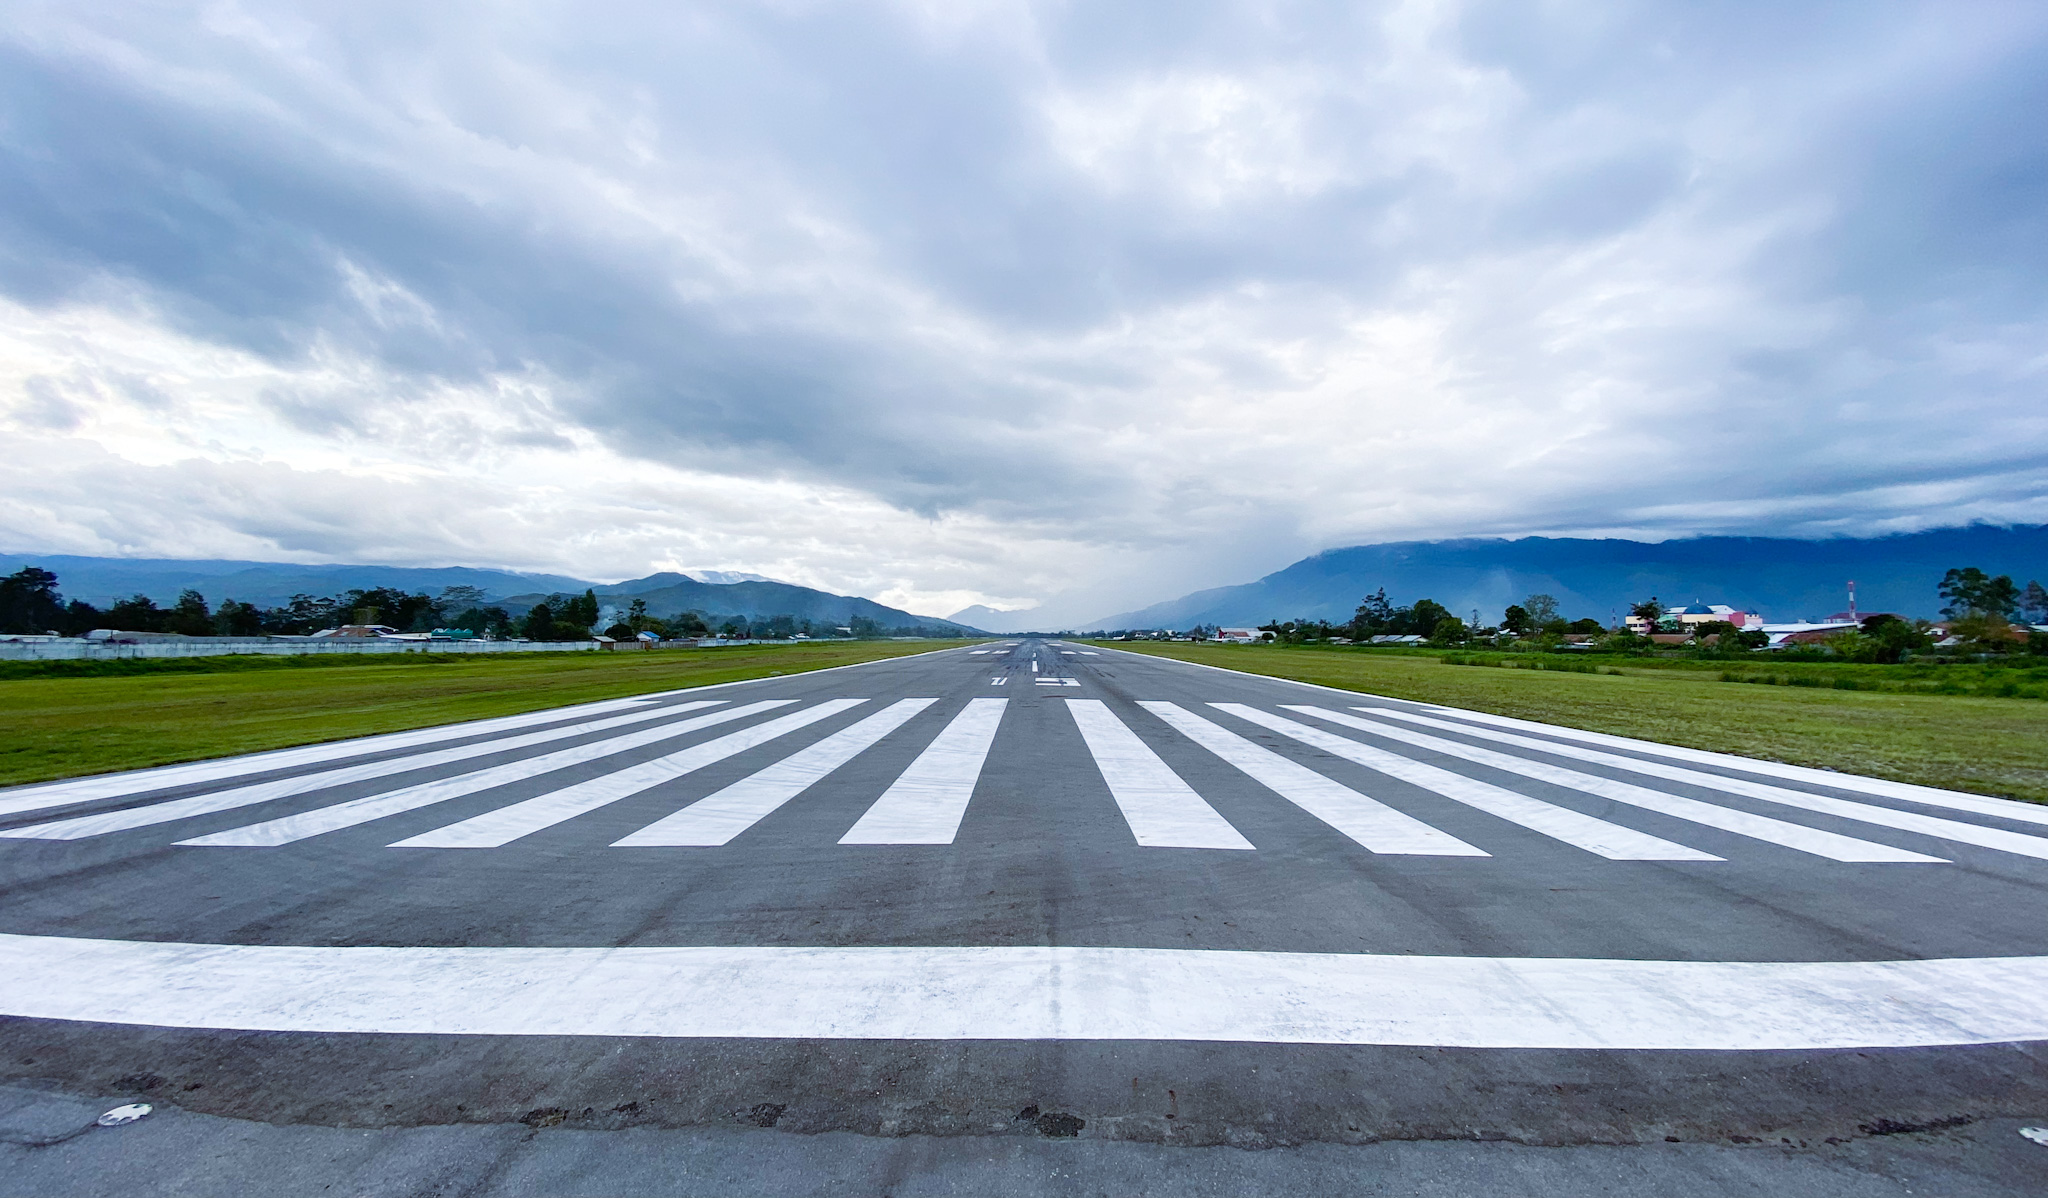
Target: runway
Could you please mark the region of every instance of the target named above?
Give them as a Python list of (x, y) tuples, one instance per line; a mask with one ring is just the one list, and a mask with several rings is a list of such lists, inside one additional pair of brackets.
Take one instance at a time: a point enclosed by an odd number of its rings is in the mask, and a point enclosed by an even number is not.
[(1073, 1112), (1092, 1136), (1243, 1145), (1479, 1133), (1551, 1143), (1847, 1131), (1871, 1119), (1990, 1114), (2048, 1100), (2038, 1043), (2048, 1039), (2048, 808), (1632, 741), (1037, 638), (236, 759), (0, 791), (0, 1015), (13, 1073), (91, 1089), (138, 1076), (213, 1113), (359, 1126), (492, 1120), (544, 1106), (678, 1126), (728, 1123), (767, 1103), (780, 1127), (894, 1134), (1002, 1131), (1025, 1106)]

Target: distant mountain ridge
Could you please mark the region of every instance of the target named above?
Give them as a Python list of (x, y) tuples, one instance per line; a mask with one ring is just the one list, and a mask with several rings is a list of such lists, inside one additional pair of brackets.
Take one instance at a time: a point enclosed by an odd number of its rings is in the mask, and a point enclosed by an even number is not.
[[(664, 572), (611, 585), (596, 584), (589, 586), (599, 598), (621, 606), (635, 599), (644, 600), (651, 614), (664, 617), (695, 610), (714, 620), (728, 616), (767, 617), (784, 614), (828, 625), (847, 625), (855, 618), (871, 619), (888, 628), (919, 626), (935, 630), (974, 633), (980, 630), (950, 620), (918, 615), (863, 598), (839, 595), (784, 582), (752, 581), (725, 583), (703, 582), (682, 573)], [(543, 593), (529, 593), (504, 597), (500, 602), (510, 610), (522, 611), (547, 598)]]
[(1300, 618), (1348, 621), (1362, 597), (1382, 586), (1396, 605), (1430, 597), (1464, 618), (1477, 608), (1483, 621), (1498, 619), (1505, 606), (1535, 592), (1554, 595), (1568, 618), (1593, 617), (1606, 622), (1635, 602), (1655, 595), (1668, 605), (1722, 602), (1780, 621), (1822, 617), (1845, 609), (1847, 580), (1856, 580), (1859, 611), (1933, 618), (1941, 604), (1935, 589), (1947, 568), (1974, 565), (1993, 573), (2048, 582), (2048, 525), (1970, 526), (1880, 537), (1813, 540), (1740, 537), (1697, 537), (1654, 543), (1615, 539), (1543, 538), (1484, 538), (1389, 543), (1328, 550), (1250, 583), (1205, 590), (1080, 626), (1093, 629), (1186, 628), (1196, 624), (1245, 625)]
[[(664, 572), (611, 585), (566, 576), (469, 567), (401, 567), (353, 564), (311, 565), (204, 559), (127, 559), (66, 555), (0, 554), (0, 575), (32, 565), (57, 573), (60, 593), (103, 608), (139, 592), (167, 606), (186, 588), (199, 590), (214, 606), (227, 597), (265, 607), (283, 606), (297, 593), (333, 596), (349, 590), (383, 587), (435, 594), (450, 586), (476, 586), (494, 603), (517, 615), (554, 593), (579, 594), (587, 588), (602, 597), (644, 598), (652, 614), (665, 617), (693, 609), (712, 617), (767, 618), (783, 614), (840, 626), (859, 615), (889, 628), (920, 626), (939, 631), (979, 632), (955, 621), (918, 615), (869, 600), (725, 571)], [(750, 581), (699, 581), (705, 579), (746, 578)]]

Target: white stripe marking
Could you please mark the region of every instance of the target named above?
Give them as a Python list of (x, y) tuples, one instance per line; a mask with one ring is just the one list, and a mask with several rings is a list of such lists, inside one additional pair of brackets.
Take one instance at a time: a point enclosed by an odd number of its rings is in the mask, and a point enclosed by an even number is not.
[(1578, 760), (1583, 760), (1847, 819), (2035, 858), (2048, 860), (2048, 838), (2039, 837), (1748, 781), (1647, 760), (1442, 721), (1389, 709), (1357, 709)]
[(1557, 737), (1723, 767), (1822, 786), (2031, 823), (2048, 824), (2048, 807), (2023, 801), (1965, 794), (1931, 787), (1681, 747), (1450, 708), (1435, 706), (1436, 711), (1505, 728), (1522, 728)]
[(1142, 846), (1250, 850), (1255, 847), (1194, 791), (1100, 700), (1070, 699), (1065, 701), (1104, 780), (1138, 843)]
[(656, 719), (721, 704), (726, 700), (701, 700), (641, 711), (492, 741), (278, 779), (116, 811), (88, 815), (0, 831), (0, 837), (68, 840), (130, 830), (257, 804), (276, 799), (491, 755)]
[(1215, 707), (1322, 750), (1610, 860), (1719, 861), (1723, 858), (1508, 790), (1390, 752), (1374, 748), (1240, 703), (1211, 703)]
[(937, 700), (919, 698), (902, 700), (772, 765), (613, 843), (616, 847), (720, 846), (728, 842), (892, 732)]
[(955, 838), (1007, 704), (1007, 699), (971, 699), (967, 705), (841, 839), (839, 844), (951, 844)]
[(1940, 863), (1943, 859), (1724, 807), (1623, 782), (1468, 745), (1313, 706), (1283, 705), (1286, 709), (1415, 746), (1729, 832), (1843, 862)]
[(1726, 1051), (1853, 1049), (2024, 1042), (2048, 1039), (2048, 956), (1876, 962), (1743, 963), (1060, 947), (690, 947), (570, 948), (288, 947), (96, 940), (0, 934), (0, 1015), (89, 1023), (307, 1033), (939, 1040), (1102, 1040), (1401, 1045), (1486, 1048)]
[(1474, 857), (1490, 856), (1481, 850), (1296, 763), (1169, 702), (1146, 701), (1138, 704), (1184, 735), (1303, 810), (1374, 853)]
[(537, 776), (560, 769), (628, 751), (796, 702), (792, 700), (766, 700), (610, 739), (337, 804), (307, 812), (177, 842), (181, 846), (216, 847), (274, 847)]
[(392, 848), (495, 848), (703, 768), (861, 704), (861, 699), (833, 700), (606, 775), (594, 778), (393, 843)]
[(185, 785), (207, 782), (473, 736), (480, 736), (543, 723), (573, 719), (643, 705), (653, 697), (640, 696), (499, 718), (241, 756), (55, 782), (20, 788), (0, 796), (0, 816), (112, 797), (121, 797)]

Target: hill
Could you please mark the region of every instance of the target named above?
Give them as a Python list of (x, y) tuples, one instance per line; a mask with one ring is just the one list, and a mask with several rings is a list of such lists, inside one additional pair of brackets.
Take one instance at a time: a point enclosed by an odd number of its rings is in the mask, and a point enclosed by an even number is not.
[(384, 587), (435, 594), (450, 586), (474, 586), (494, 597), (537, 590), (582, 590), (592, 584), (566, 576), (463, 567), (429, 568), (347, 564), (304, 565), (225, 560), (137, 559), (31, 554), (0, 554), (0, 573), (10, 573), (33, 564), (58, 574), (59, 588), (67, 599), (81, 599), (100, 608), (140, 592), (162, 605), (173, 603), (182, 589), (197, 589), (215, 604), (226, 597), (265, 607), (284, 605), (294, 594), (335, 595), (348, 590)]
[(33, 565), (55, 572), (62, 595), (104, 607), (140, 592), (166, 607), (186, 588), (200, 591), (213, 605), (230, 598), (262, 607), (282, 606), (296, 594), (335, 596), (352, 589), (388, 587), (434, 595), (451, 586), (477, 586), (491, 602), (519, 615), (551, 593), (578, 593), (591, 588), (601, 597), (644, 598), (653, 614), (666, 617), (693, 609), (713, 617), (767, 618), (785, 614), (818, 622), (844, 624), (857, 615), (889, 628), (920, 626), (937, 631), (969, 633), (979, 631), (958, 622), (917, 615), (865, 599), (764, 579), (759, 576), (716, 571), (665, 572), (609, 585), (566, 576), (466, 567), (423, 568), (352, 564), (303, 565), (224, 560), (130, 559), (64, 555), (0, 554), (0, 575)]
[[(832, 625), (847, 625), (856, 617), (872, 620), (886, 628), (919, 627), (941, 632), (975, 633), (980, 630), (949, 620), (915, 614), (859, 597), (845, 596), (788, 583), (763, 580), (728, 583), (704, 582), (685, 574), (666, 572), (615, 584), (591, 586), (598, 597), (621, 607), (635, 598), (645, 600), (650, 614), (663, 618), (694, 610), (714, 620), (730, 616), (754, 618), (786, 615)], [(501, 603), (515, 614), (546, 598), (544, 593), (532, 592), (505, 597)]]
[(1110, 615), (1084, 628), (1185, 628), (1195, 624), (1248, 625), (1293, 618), (1349, 620), (1361, 597), (1382, 586), (1397, 605), (1428, 597), (1465, 616), (1476, 607), (1484, 620), (1497, 619), (1506, 605), (1536, 592), (1554, 595), (1569, 618), (1590, 616), (1607, 622), (1633, 602), (1655, 595), (1669, 605), (1719, 601), (1778, 620), (1825, 617), (1846, 607), (1846, 581), (1856, 580), (1859, 610), (1932, 617), (1940, 606), (1935, 587), (1948, 568), (1975, 565), (1995, 574), (2048, 580), (2048, 525), (2003, 527), (1974, 525), (1881, 537), (1810, 540), (1739, 537), (1700, 537), (1653, 543), (1616, 539), (1543, 538), (1473, 539), (1379, 544), (1326, 551), (1250, 583), (1201, 591), (1139, 610)]

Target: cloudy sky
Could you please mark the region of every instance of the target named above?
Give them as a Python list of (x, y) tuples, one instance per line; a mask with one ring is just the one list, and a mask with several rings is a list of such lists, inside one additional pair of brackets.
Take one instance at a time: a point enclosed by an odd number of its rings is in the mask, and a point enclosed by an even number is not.
[(113, 4), (0, 4), (0, 550), (112, 555), (511, 566), (613, 580), (671, 567), (742, 569), (943, 614), (976, 602), (1073, 621), (1266, 572), (1333, 545), (1462, 535), (1876, 532), (1970, 521), (2048, 521), (2048, 16), (2041, 3), (1629, 4), (1625, 0), (1294, 4), (1079, 3)]

